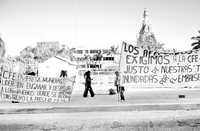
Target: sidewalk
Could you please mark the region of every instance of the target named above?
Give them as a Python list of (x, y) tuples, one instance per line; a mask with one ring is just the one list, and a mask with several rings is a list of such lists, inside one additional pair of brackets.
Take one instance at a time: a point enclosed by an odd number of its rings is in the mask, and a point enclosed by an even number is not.
[[(152, 91), (132, 91), (126, 92), (125, 96), (127, 101), (123, 102), (118, 101), (118, 95), (99, 94), (98, 93), (93, 98), (89, 96), (87, 98), (83, 98), (81, 92), (72, 94), (71, 102), (66, 103), (22, 103), (0, 102), (0, 114), (13, 114), (40, 113), (59, 113), (82, 112), (90, 112), (121, 111), (142, 111), (165, 110), (200, 110), (200, 90), (162, 90)], [(179, 98), (178, 95), (180, 94), (185, 95), (185, 98)]]

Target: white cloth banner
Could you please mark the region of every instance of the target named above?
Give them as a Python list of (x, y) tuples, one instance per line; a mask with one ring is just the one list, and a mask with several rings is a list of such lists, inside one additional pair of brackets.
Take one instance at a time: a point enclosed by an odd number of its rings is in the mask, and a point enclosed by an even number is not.
[(182, 52), (169, 53), (159, 52), (155, 52), (136, 47), (130, 44), (124, 43), (123, 42), (122, 46), (120, 62), (120, 74), (121, 82), (120, 80), (121, 85), (126, 86), (124, 87), (139, 88), (148, 88), (152, 87), (161, 88), (165, 87), (169, 88), (174, 87), (172, 88), (189, 87), (200, 87), (200, 51), (198, 50), (193, 50)]
[(17, 73), (5, 70), (1, 67), (1, 74), (0, 78), (1, 78), (0, 84), (1, 88), (1, 96), (2, 100), (6, 100), (22, 102), (67, 102), (70, 98), (72, 93), (73, 87), (75, 81), (75, 77), (69, 78), (60, 78), (44, 77), (40, 77), (24, 75)]

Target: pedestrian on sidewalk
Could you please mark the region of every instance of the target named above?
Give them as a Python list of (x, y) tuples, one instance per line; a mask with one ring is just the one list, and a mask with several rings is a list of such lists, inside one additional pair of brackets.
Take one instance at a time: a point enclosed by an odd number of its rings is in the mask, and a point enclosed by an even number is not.
[(90, 76), (90, 71), (88, 71), (84, 73), (85, 83), (85, 89), (83, 95), (83, 97), (87, 97), (88, 93), (89, 90), (91, 97), (95, 97), (93, 96), (95, 95), (93, 90), (91, 86), (91, 82), (92, 80)]
[(118, 95), (119, 96), (121, 101), (123, 101), (121, 100), (125, 101), (124, 92), (125, 90), (124, 86), (120, 86), (120, 78), (119, 73), (117, 70), (115, 73), (115, 79), (114, 84), (116, 87), (116, 88)]

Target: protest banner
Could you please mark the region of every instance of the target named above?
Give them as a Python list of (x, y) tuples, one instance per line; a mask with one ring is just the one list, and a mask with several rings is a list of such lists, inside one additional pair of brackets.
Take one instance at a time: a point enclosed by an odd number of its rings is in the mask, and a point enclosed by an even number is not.
[(25, 75), (5, 70), (3, 69), (5, 68), (1, 68), (1, 77), (0, 75), (1, 81), (0, 80), (1, 90), (1, 96), (2, 100), (14, 101), (21, 102), (66, 102), (70, 100), (73, 88), (73, 85), (75, 81), (75, 77), (69, 78), (60, 78), (44, 77), (40, 77)]
[(198, 50), (191, 50), (183, 52), (176, 52), (172, 53), (158, 52), (148, 50), (131, 45), (124, 42), (122, 45), (121, 55), (120, 60), (120, 71), (121, 85), (126, 86), (124, 87), (139, 88), (149, 88), (153, 87), (160, 88), (166, 87), (167, 88), (172, 88), (193, 87), (198, 88), (200, 84), (200, 51)]
[[(116, 69), (104, 69), (100, 68), (102, 69), (96, 69), (90, 70), (91, 72), (91, 77), (93, 80), (91, 84), (97, 89), (99, 86), (99, 89), (104, 89), (111, 88), (106, 86), (113, 86), (114, 84), (114, 71), (115, 73)], [(79, 83), (80, 84), (85, 84), (84, 73), (88, 70), (84, 69), (79, 69), (78, 71), (78, 75), (77, 80)]]

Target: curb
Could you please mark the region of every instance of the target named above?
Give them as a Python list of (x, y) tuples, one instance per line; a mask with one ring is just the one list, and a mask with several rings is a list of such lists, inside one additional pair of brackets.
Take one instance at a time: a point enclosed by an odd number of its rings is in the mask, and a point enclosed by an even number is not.
[(104, 106), (76, 106), (60, 107), (56, 107), (38, 108), (29, 108), (11, 109), (0, 109), (0, 113), (1, 115), (6, 114), (31, 114), (50, 113), (68, 113), (87, 112), (110, 112), (129, 111), (156, 111), (177, 110), (200, 110), (200, 104), (165, 104), (163, 105), (127, 105), (111, 106), (107, 105), (109, 106), (102, 105)]

